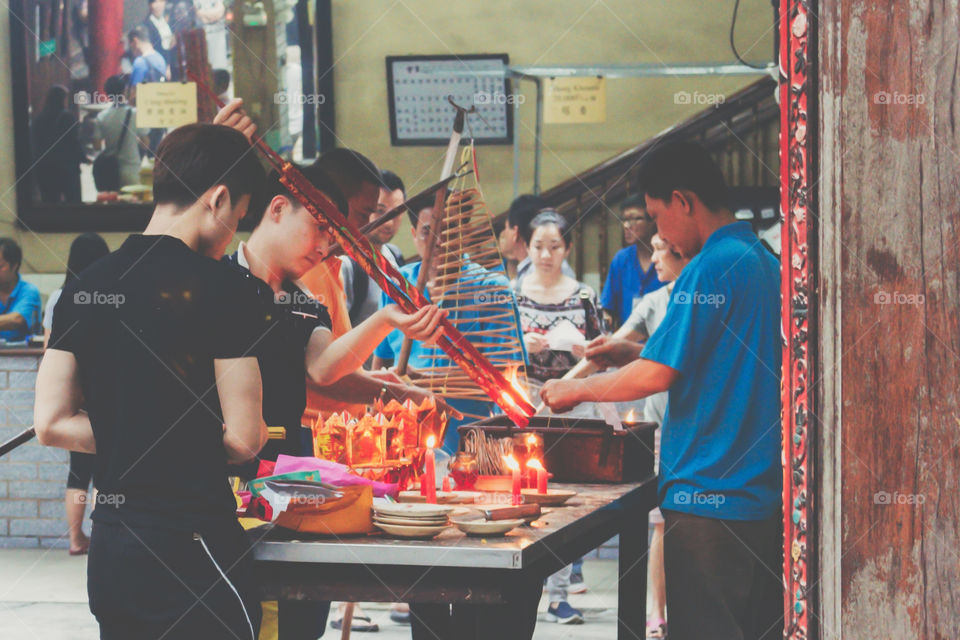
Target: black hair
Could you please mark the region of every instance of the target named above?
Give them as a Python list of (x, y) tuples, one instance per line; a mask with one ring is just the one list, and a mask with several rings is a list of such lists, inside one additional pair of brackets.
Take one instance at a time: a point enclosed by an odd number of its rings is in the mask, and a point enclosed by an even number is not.
[(231, 81), (231, 73), (226, 69), (218, 68), (212, 70), (212, 82), (214, 90), (218, 93), (222, 93), (228, 89)]
[(104, 91), (108, 98), (114, 103), (122, 103), (125, 98), (125, 90), (129, 80), (129, 76), (122, 74), (117, 74), (107, 78), (104, 84)]
[(699, 144), (688, 142), (667, 143), (654, 151), (641, 169), (639, 179), (639, 188), (647, 195), (658, 200), (669, 201), (674, 191), (689, 191), (694, 193), (710, 211), (714, 211), (728, 207), (728, 189), (720, 168), (714, 161), (707, 150)]
[(636, 193), (627, 196), (621, 203), (620, 208), (621, 212), (625, 211), (628, 209), (635, 209), (646, 210), (646, 204), (644, 196), (642, 193)]
[(514, 199), (509, 208), (507, 215), (508, 226), (517, 227), (521, 230), (522, 235), (538, 212), (548, 207), (547, 202), (539, 196), (530, 194), (523, 194)]
[[(301, 206), (287, 188), (280, 182), (278, 171), (273, 169), (265, 181), (264, 187), (252, 198), (248, 211), (248, 216), (256, 227), (261, 222), (266, 211), (274, 197), (278, 195), (283, 195), (287, 197), (297, 206)], [(348, 216), (348, 204), (337, 184), (325, 173), (314, 164), (299, 169), (311, 184), (329, 198), (344, 216)]]
[(254, 195), (263, 187), (264, 171), (246, 138), (239, 132), (223, 125), (203, 124), (198, 123), (182, 126), (170, 132), (161, 142), (157, 149), (153, 177), (153, 191), (156, 204), (170, 203), (182, 207), (190, 206), (212, 187), (222, 184), (227, 187), (233, 206), (243, 195)]
[(379, 188), (381, 183), (380, 171), (372, 161), (362, 154), (351, 149), (343, 148), (335, 148), (325, 153), (318, 158), (313, 165), (333, 179), (344, 196), (348, 199), (358, 194), (364, 184), (373, 184)]
[(527, 232), (524, 237), (525, 242), (529, 247), (533, 233), (536, 228), (550, 224), (556, 225), (566, 247), (570, 247), (571, 241), (568, 232), (569, 228), (569, 224), (566, 218), (553, 209), (546, 209), (536, 214), (530, 222), (527, 228)]
[(380, 179), (381, 187), (391, 192), (399, 189), (406, 198), (406, 191), (405, 186), (401, 178), (393, 172), (388, 170), (382, 170), (380, 173)]
[(109, 249), (105, 240), (99, 234), (88, 232), (77, 236), (71, 244), (67, 261), (67, 270), (64, 282), (64, 287), (77, 278), (79, 274), (99, 259), (109, 254)]
[(0, 237), (0, 254), (3, 258), (15, 271), (19, 271), (20, 266), (22, 262), (22, 250), (18, 243), (13, 239), (8, 237)]
[(149, 37), (146, 30), (144, 26), (141, 25), (137, 25), (130, 30), (127, 35), (128, 41), (136, 38), (142, 41), (149, 42)]

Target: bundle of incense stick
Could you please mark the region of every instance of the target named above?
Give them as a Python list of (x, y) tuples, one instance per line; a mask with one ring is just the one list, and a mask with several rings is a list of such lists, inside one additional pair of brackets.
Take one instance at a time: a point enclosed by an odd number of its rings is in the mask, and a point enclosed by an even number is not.
[(475, 455), (478, 463), (478, 470), (481, 475), (502, 475), (507, 472), (504, 462), (504, 457), (511, 455), (513, 446), (512, 438), (487, 438), (486, 433), (481, 429), (469, 429), (463, 438), (463, 444), (464, 450)]
[[(437, 216), (438, 239), (433, 253), (433, 274), (429, 289), (431, 300), (450, 312), (449, 319), (513, 384), (524, 387), (522, 338), (509, 283), (506, 277), (491, 214), (484, 201), (475, 171), (453, 182), (441, 216)], [(483, 399), (484, 392), (438, 349), (428, 349), (421, 357), (430, 360), (430, 367), (418, 369), (417, 384), (449, 398)], [(472, 146), (463, 150), (462, 158), (475, 163)]]
[[(347, 255), (352, 258), (405, 313), (413, 313), (430, 303), (420, 291), (403, 277), (400, 273), (346, 217), (327, 196), (318, 189), (290, 162), (283, 159), (260, 138), (254, 138), (254, 145), (280, 174), (280, 181), (288, 190), (319, 222), (327, 224), (331, 233)], [(447, 318), (440, 321), (443, 333), (436, 343), (518, 426), (525, 426), (534, 412), (534, 407), (457, 329)], [(222, 109), (223, 104), (203, 82), (190, 73), (190, 78), (202, 89), (214, 98)]]

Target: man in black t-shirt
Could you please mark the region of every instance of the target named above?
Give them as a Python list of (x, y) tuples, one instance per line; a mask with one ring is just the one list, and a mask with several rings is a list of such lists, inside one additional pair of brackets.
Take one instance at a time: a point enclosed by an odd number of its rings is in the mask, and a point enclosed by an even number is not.
[[(282, 440), (271, 440), (255, 459), (238, 470), (239, 475), (249, 478), (256, 474), (259, 459), (276, 461), (277, 455), (313, 455), (311, 430), (301, 428), (301, 419), (306, 403), (306, 378), (319, 385), (329, 385), (359, 368), (375, 347), (393, 328), (400, 327), (414, 339), (434, 340), (439, 332), (438, 321), (446, 313), (431, 305), (414, 314), (402, 314), (395, 305), (378, 311), (372, 316), (335, 340), (330, 330), (331, 322), (325, 306), (297, 281), (326, 255), (331, 239), (327, 230), (272, 175), (261, 194), (251, 204), (251, 215), (262, 215), (247, 243), (241, 242), (236, 252), (224, 258), (257, 287), (263, 304), (276, 326), (264, 336), (259, 360), (263, 387), (263, 413), (268, 425), (285, 427), (286, 437)], [(329, 609), (328, 602), (292, 601), (280, 600), (278, 606), (278, 640), (316, 638), (323, 634)], [(304, 176), (345, 214), (348, 206), (337, 185), (317, 166), (301, 168)], [(392, 393), (397, 384), (384, 382), (384, 388)]]
[(131, 235), (119, 250), (97, 262), (66, 287), (55, 309), (52, 335), (37, 376), (35, 426), (42, 444), (97, 454), (94, 480), (99, 492), (94, 511), (88, 571), (89, 606), (100, 624), (101, 638), (257, 638), (260, 615), (247, 540), (234, 515), (235, 502), (227, 480), (227, 464), (250, 460), (262, 447), (268, 437), (262, 415), (258, 345), (272, 327), (253, 285), (220, 259), (249, 203), (250, 195), (263, 181), (263, 172), (247, 141), (235, 131), (217, 125), (189, 125), (171, 132), (160, 145), (154, 173), (155, 210), (143, 235)]

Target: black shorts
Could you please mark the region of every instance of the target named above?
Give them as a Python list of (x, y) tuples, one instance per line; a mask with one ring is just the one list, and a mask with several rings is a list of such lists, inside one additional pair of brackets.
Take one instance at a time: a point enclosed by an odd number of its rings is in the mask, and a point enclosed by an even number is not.
[(90, 609), (99, 622), (102, 640), (192, 639), (257, 640), (262, 615), (253, 572), (253, 562), (245, 534), (237, 522), (227, 523), (198, 537), (194, 533), (95, 521), (92, 532), (88, 564), (88, 590)]

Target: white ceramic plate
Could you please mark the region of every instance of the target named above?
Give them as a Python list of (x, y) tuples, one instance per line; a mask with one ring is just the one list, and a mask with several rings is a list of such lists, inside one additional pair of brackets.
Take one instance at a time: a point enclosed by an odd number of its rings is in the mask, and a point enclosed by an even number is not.
[(424, 519), (405, 518), (383, 515), (375, 514), (373, 518), (375, 522), (381, 522), (387, 524), (413, 526), (423, 526), (444, 525), (448, 523), (447, 517)]
[(374, 505), (374, 510), (376, 514), (400, 517), (411, 517), (416, 518), (445, 516), (454, 509), (448, 506), (427, 504), (423, 503), (391, 503), (383, 502)]
[(448, 528), (449, 525), (423, 526), (415, 526), (393, 525), (374, 521), (374, 525), (391, 535), (406, 538), (432, 538)]
[(525, 523), (523, 519), (517, 519), (494, 521), (478, 520), (451, 520), (452, 523), (469, 536), (500, 536)]

